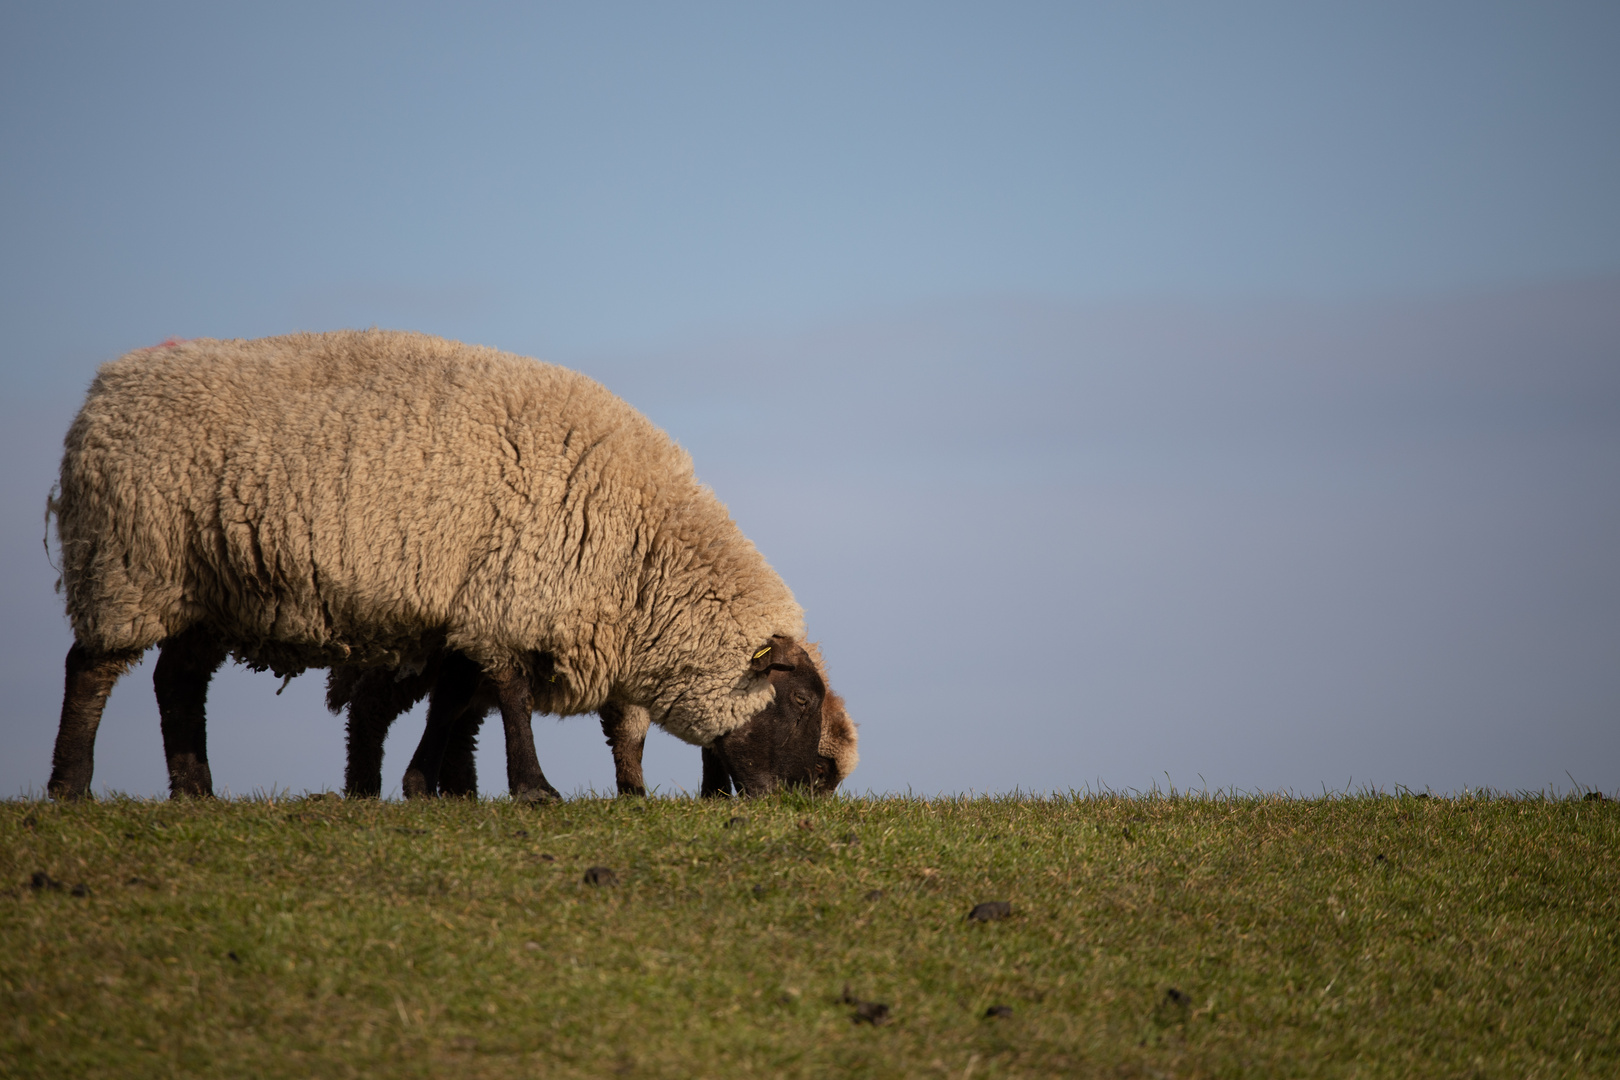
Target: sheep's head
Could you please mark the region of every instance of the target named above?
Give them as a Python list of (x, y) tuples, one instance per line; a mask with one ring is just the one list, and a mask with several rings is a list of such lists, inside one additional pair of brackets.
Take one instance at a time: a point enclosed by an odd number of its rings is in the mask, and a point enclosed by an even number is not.
[(777, 636), (755, 653), (751, 666), (760, 677), (769, 679), (776, 690), (773, 702), (740, 727), (716, 740), (711, 748), (741, 795), (761, 795), (779, 786), (804, 787), (815, 793), (831, 792), (852, 771), (858, 759), (856, 731), (839, 696), (828, 689), (816, 647)]

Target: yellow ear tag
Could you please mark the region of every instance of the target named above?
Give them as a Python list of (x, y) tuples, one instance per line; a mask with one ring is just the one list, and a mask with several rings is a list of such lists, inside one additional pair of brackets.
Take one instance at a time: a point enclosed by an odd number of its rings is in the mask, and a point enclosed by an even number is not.
[(752, 659), (756, 660), (762, 658), (772, 650), (772, 646), (767, 645), (753, 654)]

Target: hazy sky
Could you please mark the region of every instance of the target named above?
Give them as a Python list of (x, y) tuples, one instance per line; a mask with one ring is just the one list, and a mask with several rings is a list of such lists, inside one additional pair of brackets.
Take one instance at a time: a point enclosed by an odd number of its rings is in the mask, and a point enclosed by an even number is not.
[[(0, 8), (0, 558), (0, 795), (43, 787), (69, 634), (40, 537), (62, 433), (98, 363), (169, 336), (237, 337), (372, 324), (423, 330), (556, 360), (596, 375), (671, 432), (799, 595), (863, 736), (856, 790), (1036, 790), (1102, 784), (1314, 789), (1355, 785), (1620, 787), (1620, 70), (1620, 9), (1612, 4), (782, 5), (6, 5)], [(210, 742), (217, 783), (234, 791), (341, 784), (342, 727), (320, 707), (318, 672), (274, 695), (275, 679), (232, 670), (216, 684)], [(166, 787), (148, 664), (116, 690), (99, 745), (97, 783), (154, 795)], [(535, 719), (543, 765), (561, 788), (611, 787), (611, 760), (592, 719)], [(649, 744), (650, 774), (669, 791), (697, 786), (697, 752), (664, 737)], [(419, 712), (391, 739), (384, 783), (395, 787), (421, 726)], [(487, 788), (503, 783), (499, 731), (480, 757)]]

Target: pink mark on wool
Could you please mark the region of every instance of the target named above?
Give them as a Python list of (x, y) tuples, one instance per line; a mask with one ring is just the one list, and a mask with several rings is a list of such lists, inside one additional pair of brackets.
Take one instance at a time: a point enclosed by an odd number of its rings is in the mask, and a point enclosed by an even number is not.
[(172, 348), (185, 343), (193, 339), (182, 339), (171, 337), (155, 345), (135, 350), (137, 352), (154, 351), (160, 349)]

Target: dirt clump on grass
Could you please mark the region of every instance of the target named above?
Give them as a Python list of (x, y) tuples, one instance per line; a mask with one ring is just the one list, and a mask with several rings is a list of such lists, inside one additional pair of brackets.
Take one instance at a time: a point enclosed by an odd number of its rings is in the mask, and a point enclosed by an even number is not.
[(1012, 910), (1010, 902), (1006, 901), (986, 901), (978, 904), (967, 914), (968, 921), (979, 922), (988, 922), (997, 921), (1010, 917)]
[(840, 999), (842, 1003), (854, 1006), (850, 1021), (857, 1024), (865, 1023), (875, 1026), (883, 1025), (892, 1018), (890, 1008), (886, 1003), (863, 1000), (853, 994), (850, 986), (846, 982)]

